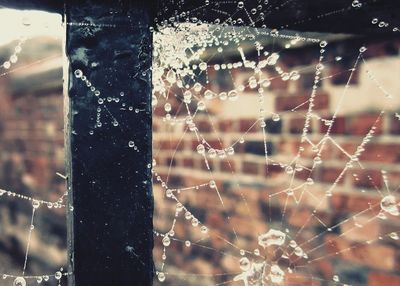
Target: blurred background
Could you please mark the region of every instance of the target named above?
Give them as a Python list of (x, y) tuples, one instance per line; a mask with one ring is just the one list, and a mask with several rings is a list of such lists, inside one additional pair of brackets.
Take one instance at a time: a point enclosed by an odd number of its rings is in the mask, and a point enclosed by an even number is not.
[[(400, 137), (400, 84), (400, 41), (394, 37), (371, 37), (301, 33), (297, 36), (327, 40), (327, 46), (305, 41), (299, 41), (268, 35), (257, 35), (257, 30), (220, 29), (212, 42), (199, 47), (204, 50), (199, 59), (192, 62), (193, 76), (182, 77), (182, 84), (172, 62), (160, 78), (166, 88), (154, 91), (153, 131), (155, 216), (156, 244), (154, 253), (158, 278), (155, 285), (354, 285), (400, 285), (399, 232)], [(300, 143), (316, 73), (316, 68), (322, 45), (325, 52), (309, 128), (308, 142)], [(258, 63), (274, 53), (280, 54), (276, 66), (267, 66), (261, 70), (268, 83), (259, 82), (254, 68), (245, 68), (239, 48), (243, 50), (246, 60)], [(286, 233), (286, 240), (282, 247), (262, 249), (258, 236), (272, 230)], [(330, 137), (321, 153), (322, 162), (313, 168), (313, 160), (330, 125)], [(282, 271), (282, 283), (274, 283), (269, 273), (271, 265), (278, 265)], [(248, 264), (262, 261), (269, 265), (261, 276), (268, 276), (263, 283), (256, 270)], [(349, 160), (363, 140), (366, 144), (357, 162), (348, 167)], [(390, 195), (392, 212), (382, 210), (382, 199)], [(236, 32), (241, 41), (224, 41), (223, 35)], [(291, 239), (302, 248), (302, 259), (294, 254)], [(283, 75), (296, 70), (300, 76), (290, 81)], [(264, 98), (261, 107), (267, 115), (259, 119), (260, 92)], [(237, 100), (229, 100), (230, 90), (239, 91)], [(200, 62), (207, 63), (207, 69), (199, 72)], [(295, 160), (301, 145), (304, 149), (299, 159)], [(160, 36), (160, 43), (169, 41), (168, 36)], [(246, 272), (248, 281), (236, 276)], [(281, 34), (297, 35), (292, 31), (280, 31)], [(191, 100), (184, 101), (188, 91), (192, 94)], [(361, 48), (363, 55), (354, 69)], [(176, 71), (177, 85), (170, 71)], [(364, 138), (372, 130), (372, 138)], [(201, 231), (205, 225), (209, 232)], [(210, 90), (213, 95), (207, 99)]]
[[(61, 16), (37, 11), (20, 11), (8, 9), (0, 9), (0, 183), (0, 189), (41, 200), (55, 202), (65, 193), (64, 166), (63, 100), (62, 89), (62, 47), (63, 29), (61, 25)], [(66, 264), (66, 239), (65, 208), (57, 208), (50, 205), (41, 205), (35, 214), (25, 275), (55, 275), (53, 274)], [(0, 198), (0, 272), (3, 277), (0, 281), (0, 285), (10, 285), (14, 282), (2, 274), (21, 276), (24, 263), (32, 214), (32, 203), (3, 192)], [(56, 285), (53, 278), (46, 285)]]
[[(337, 116), (331, 128), (331, 138), (321, 155), (322, 163), (310, 173), (315, 152), (309, 143), (301, 157), (302, 166), (293, 178), (287, 168), (297, 154), (321, 48), (319, 43), (303, 42), (291, 45), (289, 40), (262, 36), (240, 42), (248, 61), (260, 59), (256, 41), (270, 54), (276, 52), (280, 55), (278, 65), (285, 71), (297, 70), (301, 76), (296, 81), (284, 80), (273, 70), (265, 70), (270, 79), (270, 85), (264, 87), (265, 135), (260, 127), (258, 90), (247, 85), (255, 71), (236, 64), (234, 68), (227, 63), (239, 63), (243, 60), (235, 44), (224, 44), (223, 51), (216, 51), (216, 46), (207, 48), (203, 56), (207, 64), (207, 73), (199, 74), (203, 86), (198, 97), (202, 98), (207, 88), (218, 94), (243, 86), (236, 101), (212, 99), (206, 101), (206, 110), (197, 108), (193, 120), (199, 132), (209, 145), (206, 151), (234, 145), (233, 153), (206, 159), (209, 167), (197, 149), (199, 142), (196, 136), (187, 130), (187, 113), (179, 96), (166, 99), (158, 96), (153, 115), (153, 144), (155, 164), (154, 169), (161, 180), (154, 180), (155, 211), (154, 220), (156, 233), (167, 234), (175, 218), (174, 235), (164, 254), (163, 237), (156, 234), (154, 257), (157, 271), (163, 267), (167, 279), (157, 278), (154, 284), (173, 285), (244, 285), (243, 281), (232, 281), (241, 271), (240, 259), (245, 256), (254, 261), (260, 257), (255, 250), (263, 251), (258, 244), (258, 235), (274, 229), (296, 236), (296, 243), (301, 244), (313, 239), (303, 249), (311, 263), (291, 258), (292, 273), (285, 269), (283, 285), (400, 285), (400, 256), (398, 234), (400, 223), (398, 216), (382, 211), (381, 202), (389, 193), (396, 198), (392, 206), (398, 207), (400, 178), (400, 84), (400, 41), (392, 37), (370, 38), (342, 35), (305, 34), (330, 42), (325, 52), (324, 67), (314, 105), (309, 137), (314, 144), (323, 138), (333, 114), (337, 111)], [(60, 16), (40, 12), (0, 9), (0, 143), (0, 189), (52, 202), (62, 197), (65, 191), (64, 174), (62, 72), (62, 29)], [(35, 217), (26, 274), (32, 275), (53, 274), (66, 264), (65, 209), (41, 206)], [(0, 274), (20, 275), (23, 267), (32, 210), (29, 202), (4, 194), (0, 198)], [(361, 166), (357, 164), (337, 180), (348, 160), (348, 154), (353, 154), (373, 125), (375, 131), (360, 158)], [(191, 214), (200, 220), (200, 224), (193, 223), (193, 216), (176, 215), (177, 203), (167, 196), (162, 181), (171, 189), (184, 189), (177, 196)], [(290, 195), (285, 190), (292, 179), (299, 186), (309, 178), (313, 181), (306, 190)], [(352, 70), (362, 45), (367, 47), (357, 68)], [(272, 254), (264, 253), (264, 258), (270, 263), (278, 263)], [(214, 180), (225, 206), (216, 192), (209, 190)], [(336, 182), (332, 196), (326, 196), (326, 191)], [(0, 279), (0, 285), (10, 285), (10, 279)], [(265, 163), (265, 147), (271, 164)], [(344, 101), (339, 100), (347, 84)], [(166, 113), (166, 102), (171, 104), (171, 110)], [(180, 96), (181, 90), (172, 90)]]

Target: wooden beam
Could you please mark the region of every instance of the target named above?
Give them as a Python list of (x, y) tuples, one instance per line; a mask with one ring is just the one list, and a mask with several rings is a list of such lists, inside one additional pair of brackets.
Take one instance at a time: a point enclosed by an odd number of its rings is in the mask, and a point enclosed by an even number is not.
[(70, 270), (73, 274), (68, 285), (101, 286), (151, 285), (153, 277), (153, 262), (152, 258), (153, 238), (153, 227), (152, 223), (153, 207), (151, 172), (152, 155), (151, 150), (151, 64), (152, 38), (149, 27), (151, 21), (150, 10), (142, 5), (128, 9), (121, 4), (94, 4), (89, 1), (80, 1), (78, 5), (66, 5), (67, 32), (66, 51), (69, 60), (67, 86), (65, 95), (67, 112), (66, 140), (69, 192), (68, 237)]

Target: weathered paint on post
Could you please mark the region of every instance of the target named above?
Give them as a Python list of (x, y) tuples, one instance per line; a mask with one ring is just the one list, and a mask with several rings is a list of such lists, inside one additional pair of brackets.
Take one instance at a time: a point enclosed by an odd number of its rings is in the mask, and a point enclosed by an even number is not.
[(69, 197), (68, 232), (70, 270), (73, 274), (68, 285), (90, 286), (113, 285), (151, 285), (153, 277), (152, 249), (153, 245), (153, 227), (152, 223), (153, 205), (151, 174), (152, 155), (151, 150), (151, 49), (152, 39), (149, 25), (151, 20), (150, 11), (143, 5), (113, 3), (109, 4), (92, 4), (88, 0), (66, 6), (67, 35), (66, 42), (66, 51), (69, 61), (66, 86), (66, 100), (67, 124), (66, 129)]

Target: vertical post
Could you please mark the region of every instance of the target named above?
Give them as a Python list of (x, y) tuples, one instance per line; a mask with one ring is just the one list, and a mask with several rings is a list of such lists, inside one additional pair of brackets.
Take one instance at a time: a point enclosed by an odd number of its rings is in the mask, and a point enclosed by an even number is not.
[(67, 26), (66, 51), (69, 62), (66, 83), (66, 139), (69, 197), (70, 204), (68, 218), (69, 236), (68, 240), (70, 269), (73, 273), (68, 285), (86, 286), (135, 285), (145, 286), (152, 284), (153, 272), (152, 250), (153, 246), (153, 199), (151, 189), (151, 64), (152, 39), (149, 27), (151, 19), (149, 7), (152, 1), (142, 1), (148, 4), (124, 1), (98, 1), (82, 0), (67, 4), (65, 8)]

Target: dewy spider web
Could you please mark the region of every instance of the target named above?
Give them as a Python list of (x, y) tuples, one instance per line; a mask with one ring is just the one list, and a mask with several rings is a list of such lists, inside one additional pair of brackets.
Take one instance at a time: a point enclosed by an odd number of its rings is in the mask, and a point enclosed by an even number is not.
[[(400, 187), (390, 190), (386, 170), (380, 170), (385, 186), (382, 190), (375, 185), (374, 180), (369, 174), (366, 178), (380, 196), (379, 202), (372, 198), (366, 207), (334, 223), (328, 222), (324, 216), (327, 201), (340, 189), (339, 183), (354, 168), (365, 169), (361, 158), (386, 112), (382, 110), (359, 143), (354, 152), (348, 152), (336, 138), (331, 134), (356, 72), (360, 71), (360, 64), (368, 65), (363, 56), (367, 48), (361, 45), (351, 57), (355, 63), (347, 71), (347, 79), (332, 115), (326, 118), (320, 117), (315, 109), (323, 81), (333, 78), (339, 74), (324, 76), (325, 65), (330, 63), (325, 54), (329, 46), (326, 40), (281, 33), (276, 30), (238, 28), (222, 26), (216, 28), (212, 26), (169, 25), (164, 23), (155, 37), (153, 73), (153, 108), (155, 128), (154, 158), (160, 157), (167, 152), (171, 152), (160, 166), (155, 158), (153, 162), (154, 185), (156, 201), (155, 234), (160, 244), (156, 248), (155, 257), (158, 281), (177, 285), (212, 285), (290, 285), (296, 283), (296, 273), (309, 278), (300, 285), (349, 285), (338, 275), (332, 275), (331, 279), (316, 274), (312, 266), (319, 262), (385, 239), (399, 240), (399, 230), (382, 233), (374, 239), (369, 239), (333, 252), (321, 253), (321, 249), (334, 243), (329, 238), (325, 241), (320, 240), (350, 223), (350, 227), (337, 236), (340, 238), (357, 229), (368, 228), (371, 222), (399, 215), (399, 202), (395, 195)], [(271, 156), (268, 147), (268, 125), (266, 118), (271, 117), (271, 123), (281, 121), (280, 113), (265, 111), (267, 89), (274, 80), (297, 81), (310, 66), (295, 71), (280, 67), (279, 52), (266, 51), (260, 41), (260, 35), (275, 40), (287, 41), (283, 46), (288, 49), (307, 42), (319, 45), (318, 62), (310, 67), (314, 69), (314, 80), (309, 98), (289, 111), (298, 114), (300, 107), (307, 106), (303, 127), (297, 152), (294, 158)], [(233, 163), (241, 162), (235, 156), (247, 139), (250, 130), (259, 128), (264, 146), (265, 166), (267, 170), (265, 181), (260, 180), (260, 184), (265, 186), (265, 199), (270, 212), (277, 200), (283, 202), (279, 220), (274, 220), (271, 214), (263, 219), (269, 222), (268, 230), (261, 232), (252, 212), (254, 206), (246, 197), (248, 180), (236, 173)], [(253, 113), (259, 115), (244, 133), (230, 139), (231, 144), (226, 144), (213, 121), (218, 115), (213, 106), (242, 100), (247, 90), (252, 90), (258, 94), (259, 107)], [(324, 154), (329, 145), (336, 147), (343, 157), (344, 165), (330, 186), (314, 182), (314, 174), (324, 162)], [(254, 231), (247, 234), (249, 238), (245, 244), (238, 233), (236, 214), (226, 203), (233, 204), (243, 204), (249, 225), (254, 224)], [(285, 221), (288, 206), (300, 209), (306, 205), (313, 210), (298, 228), (288, 226)], [(212, 90), (210, 74), (224, 69), (234, 88), (226, 90)], [(188, 170), (173, 166), (183, 159), (178, 156), (187, 146), (186, 137), (193, 152), (186, 151), (195, 161), (198, 156), (205, 163)], [(209, 272), (201, 272), (196, 255), (209, 257), (208, 263), (219, 269), (226, 268), (223, 264), (232, 261), (237, 264), (233, 272), (215, 273), (212, 266), (204, 268)], [(199, 206), (207, 212), (216, 209), (223, 222), (214, 228), (206, 223), (201, 217), (207, 216), (199, 210)], [(366, 73), (384, 99), (389, 100), (394, 96), (377, 81), (372, 71), (367, 68)], [(286, 180), (273, 187), (268, 187), (273, 175), (268, 169), (281, 168), (286, 174)], [(324, 134), (319, 138), (310, 133), (313, 118), (326, 125)], [(218, 160), (226, 162), (230, 173), (221, 179), (220, 173), (214, 171), (211, 166)], [(251, 71), (244, 84), (236, 84), (234, 70)], [(352, 8), (361, 8), (361, 1), (353, 1), (350, 6), (320, 16), (330, 16)], [(251, 16), (259, 13), (257, 9), (249, 13), (242, 2), (238, 1), (238, 10), (244, 10), (251, 24), (255, 22)], [(204, 119), (208, 120), (214, 143), (209, 141), (209, 135), (201, 132)], [(241, 59), (235, 62), (223, 59), (226, 49), (231, 56), (233, 48)], [(320, 232), (314, 235), (308, 233), (307, 228), (310, 223), (319, 224)], [(243, 49), (250, 44), (256, 52), (256, 60), (248, 60), (245, 52), (252, 53), (251, 49)], [(227, 16), (230, 23), (241, 24), (242, 20)], [(208, 64), (216, 58), (222, 59), (223, 63)], [(360, 180), (356, 172), (352, 174), (356, 182)], [(317, 188), (325, 190), (322, 199)], [(181, 12), (183, 17), (195, 11)], [(179, 181), (173, 180), (174, 176), (184, 177)], [(313, 159), (311, 163), (307, 158), (311, 152)], [(186, 185), (185, 182), (199, 182), (194, 185)], [(194, 269), (191, 273), (179, 268)], [(228, 189), (222, 181), (232, 184)], [(334, 60), (340, 62), (343, 58), (338, 56)]]
[[(37, 240), (36, 232), (41, 231), (37, 226), (37, 215), (45, 209), (65, 209), (67, 204), (66, 200), (67, 192), (63, 194), (57, 199), (53, 201), (46, 200), (18, 193), (8, 189), (6, 190), (0, 188), (0, 199), (7, 202), (12, 201), (16, 201), (21, 206), (31, 209), (26, 237), (26, 243), (24, 246), (24, 254), (23, 263), (18, 271), (12, 270), (5, 273), (0, 273), (0, 285), (6, 285), (23, 286), (33, 284), (44, 284), (61, 285), (62, 281), (71, 273), (66, 272), (61, 266), (57, 272), (32, 275), (29, 267), (32, 242), (37, 245), (37, 241), (33, 241), (33, 236)], [(18, 39), (16, 44), (13, 48), (10, 55), (0, 66), (0, 78), (5, 77), (11, 74), (29, 69), (50, 60), (61, 58), (61, 54), (51, 56), (34, 61), (28, 64), (18, 64), (19, 57), (23, 58), (26, 57), (24, 47), (27, 42), (31, 45), (35, 37), (51, 34), (46, 25), (45, 19), (48, 21), (53, 21), (54, 26), (52, 32), (58, 29), (62, 32), (60, 20), (56, 21), (57, 16), (44, 14), (43, 12), (32, 12), (33, 15), (27, 12), (17, 11), (6, 9), (2, 11), (2, 16), (7, 17), (7, 13), (11, 13), (14, 22), (22, 16), (22, 22), (15, 25), (21, 24), (22, 28), (18, 27), (14, 27), (14, 33), (13, 38)], [(2, 234), (7, 235), (8, 231), (4, 221), (2, 221)], [(61, 177), (65, 180), (65, 176), (57, 173)], [(7, 42), (7, 37), (0, 39)], [(35, 21), (39, 16), (40, 22)], [(0, 36), (6, 31), (2, 30)], [(21, 227), (13, 225), (14, 228)], [(33, 16), (31, 20), (29, 16)]]
[[(155, 36), (153, 74), (154, 82), (153, 105), (155, 125), (162, 131), (155, 130), (155, 140), (162, 139), (168, 143), (169, 165), (163, 166), (153, 159), (154, 189), (156, 200), (155, 235), (159, 244), (155, 251), (157, 281), (177, 285), (183, 280), (184, 285), (222, 285), (227, 284), (246, 285), (295, 284), (289, 278), (299, 274), (307, 276), (306, 283), (346, 285), (337, 274), (328, 279), (314, 272), (313, 265), (317, 262), (387, 238), (398, 240), (398, 231), (382, 233), (374, 240), (369, 239), (331, 253), (320, 253), (321, 248), (334, 243), (329, 240), (323, 242), (321, 238), (347, 224), (353, 224), (340, 237), (355, 229), (368, 227), (371, 222), (399, 215), (398, 189), (389, 189), (389, 179), (385, 170), (381, 171), (385, 188), (373, 187), (381, 199), (369, 201), (367, 206), (333, 224), (322, 217), (326, 202), (339, 189), (338, 185), (343, 176), (354, 168), (365, 168), (361, 159), (386, 111), (381, 111), (354, 151), (350, 152), (331, 134), (355, 73), (360, 70), (360, 65), (369, 66), (363, 56), (367, 49), (363, 47), (347, 57), (354, 59), (354, 65), (347, 70), (328, 76), (324, 75), (325, 65), (330, 63), (325, 55), (329, 45), (320, 35), (312, 36), (266, 29), (238, 28), (229, 25), (255, 25), (294, 1), (284, 1), (276, 7), (265, 1), (258, 1), (254, 7), (247, 1), (221, 1), (218, 8), (210, 8), (211, 1), (206, 1), (194, 10), (178, 12), (178, 18), (201, 24), (197, 18), (188, 16), (204, 11), (215, 14), (215, 22), (218, 26), (175, 24), (176, 17), (161, 24)], [(312, 70), (315, 76), (309, 97), (289, 110), (304, 117), (304, 124), (295, 157), (273, 155), (268, 141), (275, 136), (269, 132), (269, 126), (279, 122), (287, 115), (267, 109), (270, 86), (277, 80), (295, 82)], [(235, 133), (226, 145), (215, 121), (219, 103), (241, 102), (249, 89), (257, 94), (258, 107), (252, 112), (258, 116), (240, 133)], [(241, 178), (235, 169), (236, 156), (248, 141), (261, 139), (263, 143), (262, 163), (267, 171), (266, 179), (249, 176)], [(324, 116), (315, 111), (322, 82), (342, 74), (349, 74), (332, 116)], [(338, 148), (346, 163), (331, 186), (321, 185), (313, 180), (313, 174), (324, 162), (324, 154), (330, 145)], [(91, 133), (108, 119), (118, 129), (116, 117), (107, 110), (107, 104), (119, 104), (118, 97), (105, 97), (91, 83), (88, 75), (77, 69), (74, 73), (98, 99), (98, 111)], [(288, 68), (280, 62), (280, 53), (303, 45), (319, 45), (318, 51), (315, 55), (316, 63), (296, 69)], [(189, 142), (193, 152), (186, 151), (187, 155), (203, 159), (193, 170), (177, 169), (181, 176), (197, 177), (195, 184), (177, 183), (172, 179), (175, 175), (173, 161), (182, 145)], [(232, 261), (236, 264), (233, 271), (216, 273), (208, 266), (201, 272), (193, 261), (193, 271), (180, 270), (180, 265), (173, 265), (178, 260), (189, 265), (196, 257), (196, 253), (209, 257), (210, 264), (217, 262), (216, 268)], [(35, 211), (43, 207), (64, 207), (64, 196), (57, 202), (42, 201), (7, 191), (0, 191), (0, 195), (33, 202), (29, 237), (34, 230)], [(24, 276), (29, 253), (29, 238), (21, 277), (3, 273), (3, 279), (12, 279), (14, 285), (25, 285), (31, 278), (40, 282), (54, 277), (58, 281), (69, 273), (58, 272), (52, 275)], [(246, 188), (254, 183), (259, 186), (259, 191), (266, 202), (269, 214), (263, 217), (269, 228), (259, 227), (253, 198)], [(300, 208), (311, 205), (312, 212), (298, 228), (287, 227), (285, 220), (289, 207)], [(203, 222), (204, 214), (192, 208), (198, 198), (208, 212), (218, 214), (223, 223), (212, 225)], [(238, 204), (252, 228), (247, 228), (245, 240), (239, 232), (241, 227), (232, 210), (232, 204)], [(385, 99), (398, 96), (380, 83), (368, 66), (365, 73)], [(213, 90), (215, 73), (223, 70), (233, 87), (222, 90)], [(351, 9), (362, 9), (362, 1), (350, 1), (348, 6), (319, 15), (315, 18), (333, 17)], [(226, 163), (229, 170), (223, 177), (214, 178), (213, 165), (217, 159)], [(310, 132), (314, 120), (325, 125), (326, 129), (321, 139)], [(267, 181), (278, 168), (285, 173), (285, 180), (277, 183)], [(199, 125), (200, 120), (207, 120), (214, 138), (212, 142)], [(263, 43), (266, 39), (278, 44), (284, 42), (282, 50), (264, 48)], [(235, 79), (236, 71), (250, 72), (246, 80), (239, 83)], [(321, 229), (317, 234), (311, 234), (306, 230), (310, 223), (318, 223)], [(314, 19), (307, 18), (283, 25), (279, 29), (286, 29)], [(155, 143), (154, 158), (159, 157), (165, 147)], [(277, 220), (272, 210), (279, 202), (283, 202)], [(122, 109), (138, 112), (146, 110), (120, 104)], [(238, 6), (234, 14), (226, 13), (224, 7)], [(139, 152), (133, 137), (126, 145)], [(7, 69), (16, 58), (12, 57), (1, 66)], [(221, 183), (221, 178), (231, 184), (228, 188)], [(368, 175), (367, 179), (373, 186), (375, 179)], [(232, 62), (229, 57), (233, 54), (239, 59)], [(325, 190), (323, 200), (317, 189)], [(250, 155), (249, 159), (256, 161), (261, 159)], [(373, 18), (370, 23), (381, 25)], [(312, 163), (307, 159), (311, 153), (313, 158)], [(343, 59), (339, 56), (334, 60), (339, 62)], [(354, 181), (360, 180), (354, 172)], [(166, 225), (162, 224), (163, 219), (170, 222)], [(256, 56), (248, 56), (255, 50)], [(76, 26), (82, 23), (67, 23)], [(307, 106), (305, 115), (301, 112)], [(390, 27), (387, 22), (382, 27)], [(296, 176), (305, 172), (306, 176)], [(186, 231), (192, 227), (194, 232)]]

